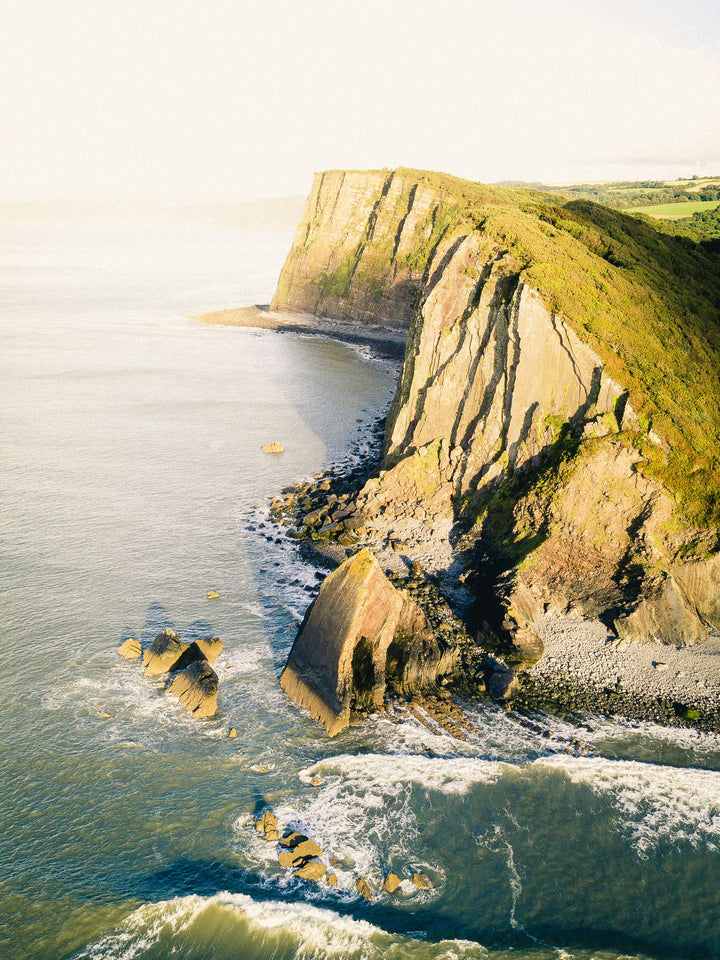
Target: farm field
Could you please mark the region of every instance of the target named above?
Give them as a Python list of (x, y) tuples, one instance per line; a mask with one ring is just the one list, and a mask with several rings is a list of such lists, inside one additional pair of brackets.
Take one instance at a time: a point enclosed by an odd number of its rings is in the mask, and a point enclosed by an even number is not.
[(671, 203), (625, 208), (623, 212), (631, 214), (640, 213), (661, 219), (681, 219), (691, 217), (694, 213), (705, 212), (715, 209), (720, 205), (720, 201), (711, 200), (709, 201), (682, 201)]

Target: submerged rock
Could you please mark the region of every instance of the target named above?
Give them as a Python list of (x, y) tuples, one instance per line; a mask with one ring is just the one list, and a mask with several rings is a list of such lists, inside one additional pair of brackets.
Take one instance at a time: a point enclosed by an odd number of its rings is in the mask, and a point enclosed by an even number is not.
[(196, 719), (213, 717), (217, 709), (218, 677), (205, 659), (192, 663), (184, 669), (178, 672), (167, 691), (177, 698)]
[(456, 668), (457, 656), (454, 650), (434, 637), (421, 610), (403, 591), (397, 590), (387, 578), (373, 555), (366, 548), (347, 560), (324, 580), (317, 598), (309, 608), (291, 651), (280, 681), (285, 692), (324, 726), (331, 737), (349, 725), (352, 710), (364, 711), (381, 708), (388, 685), (405, 692), (432, 687), (440, 676), (449, 674)]

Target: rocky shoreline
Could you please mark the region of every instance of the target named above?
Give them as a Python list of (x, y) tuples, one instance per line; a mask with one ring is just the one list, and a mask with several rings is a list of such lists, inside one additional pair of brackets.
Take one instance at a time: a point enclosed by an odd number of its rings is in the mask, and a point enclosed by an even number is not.
[[(547, 616), (539, 628), (546, 650), (536, 665), (515, 673), (496, 652), (478, 646), (468, 632), (461, 613), (471, 601), (458, 583), (444, 582), (437, 570), (427, 569), (404, 550), (372, 540), (351, 516), (349, 522), (334, 518), (378, 467), (383, 425), (381, 421), (374, 426), (375, 452), (365, 463), (347, 473), (324, 472), (321, 477), (284, 488), (270, 506), (270, 520), (288, 529), (289, 536), (299, 541), (305, 555), (335, 565), (367, 545), (383, 560), (391, 581), (406, 590), (423, 609), (433, 627), (446, 641), (459, 645), (463, 660), (463, 679), (448, 686), (448, 690), (468, 700), (490, 696), (512, 709), (528, 715), (542, 709), (565, 717), (586, 712), (720, 732), (720, 638), (714, 635), (701, 645), (680, 648), (658, 644), (616, 640), (600, 623), (576, 618)], [(506, 689), (492, 687), (491, 676), (498, 671), (501, 675), (507, 670)], [(419, 707), (428, 714), (423, 697), (403, 708)], [(518, 682), (510, 692), (507, 688), (514, 677)]]
[[(538, 626), (545, 653), (536, 664), (524, 669), (469, 634), (465, 616), (474, 599), (458, 560), (457, 543), (451, 543), (451, 524), (422, 517), (408, 524), (408, 538), (399, 539), (391, 521), (384, 530), (381, 518), (375, 517), (373, 527), (368, 530), (355, 506), (359, 492), (372, 483), (381, 466), (385, 420), (379, 420), (372, 426), (372, 449), (361, 464), (342, 472), (327, 470), (313, 478), (285, 487), (269, 506), (270, 521), (285, 528), (286, 535), (297, 541), (304, 556), (317, 562), (319, 556), (330, 570), (364, 547), (371, 550), (392, 582), (406, 591), (422, 608), (435, 632), (461, 650), (462, 678), (447, 688), (466, 700), (490, 696), (508, 708), (530, 716), (540, 709), (566, 717), (586, 712), (720, 732), (720, 637), (713, 634), (705, 641), (690, 648), (619, 640), (597, 621), (547, 615)], [(202, 315), (197, 319), (206, 322), (318, 335), (367, 346), (382, 357), (402, 358), (406, 332), (360, 323), (281, 313), (257, 306)], [(439, 706), (432, 696), (415, 701), (387, 705), (390, 716), (409, 712), (425, 723), (434, 721), (454, 736), (461, 735), (460, 711), (448, 719), (445, 696)]]
[(343, 320), (272, 310), (265, 304), (207, 312), (193, 317), (193, 321), (214, 325), (225, 325), (259, 329), (268, 329), (283, 333), (295, 333), (326, 337), (346, 343), (369, 347), (380, 356), (387, 359), (403, 360), (408, 332), (404, 329), (367, 324), (350, 320)]

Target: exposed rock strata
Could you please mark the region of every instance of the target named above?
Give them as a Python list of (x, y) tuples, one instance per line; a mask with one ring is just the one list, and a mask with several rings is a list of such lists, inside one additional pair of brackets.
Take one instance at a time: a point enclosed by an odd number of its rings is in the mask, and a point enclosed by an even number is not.
[(283, 689), (333, 736), (349, 725), (352, 711), (366, 711), (381, 708), (387, 690), (406, 692), (433, 687), (441, 677), (451, 673), (456, 665), (457, 653), (436, 640), (422, 610), (404, 593), (392, 585), (371, 553), (365, 549), (346, 561), (325, 580), (318, 596), (309, 609), (291, 651), (280, 681)]
[[(445, 197), (411, 171), (319, 174), (278, 286), (274, 307), (410, 326), (405, 361), (387, 423), (382, 469), (356, 495), (330, 498), (306, 519), (306, 535), (348, 547), (359, 541), (381, 551), (386, 567), (391, 549), (411, 560), (432, 552), (435, 572), (475, 594), (474, 615), (479, 639), (488, 646), (499, 645), (515, 667), (526, 668), (543, 656), (538, 624), (547, 610), (599, 619), (619, 637), (678, 645), (702, 642), (709, 629), (720, 629), (720, 562), (717, 531), (694, 528), (682, 518), (674, 497), (649, 472), (643, 445), (668, 454), (670, 445), (629, 404), (629, 390), (609, 374), (598, 352), (525, 281), (523, 264), (479, 223), (461, 223), (457, 229), (437, 229)], [(349, 707), (345, 691), (332, 709), (335, 718)]]

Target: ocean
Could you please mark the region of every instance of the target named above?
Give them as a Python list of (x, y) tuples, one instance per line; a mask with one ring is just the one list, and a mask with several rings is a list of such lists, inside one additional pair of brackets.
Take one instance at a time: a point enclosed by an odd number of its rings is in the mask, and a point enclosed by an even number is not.
[[(370, 450), (372, 423), (389, 408), (399, 368), (364, 351), (318, 337), (197, 324), (189, 317), (206, 310), (268, 301), (292, 238), (289, 234), (221, 228), (3, 223), (0, 227), (0, 586), (2, 598), (2, 669), (0, 673), (0, 955), (4, 960), (324, 958), (598, 960), (720, 957), (720, 737), (586, 716), (580, 727), (551, 716), (534, 716), (535, 728), (489, 702), (467, 707), (477, 729), (464, 743), (412, 721), (397, 725), (377, 716), (332, 740), (281, 692), (277, 679), (307, 605), (316, 592), (322, 572), (300, 556), (298, 545), (268, 522), (268, 502), (282, 487), (328, 468), (347, 469)], [(225, 645), (216, 666), (220, 681), (218, 715), (200, 723), (115, 650), (130, 635), (146, 643), (167, 626), (186, 639), (218, 635)], [(337, 886), (300, 881), (277, 864), (276, 849), (254, 830), (254, 818), (266, 808), (319, 843), (338, 878)], [(354, 889), (358, 875), (367, 878), (375, 897), (368, 903)], [(403, 880), (392, 896), (381, 887), (388, 870)], [(286, 446), (281, 456), (265, 455), (259, 447), (277, 440)], [(410, 878), (425, 872), (432, 886), (420, 891)], [(573, 738), (584, 741), (584, 756), (568, 747)]]

